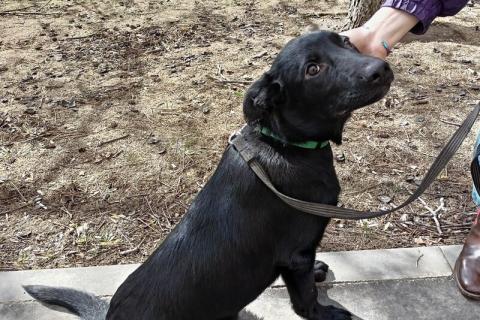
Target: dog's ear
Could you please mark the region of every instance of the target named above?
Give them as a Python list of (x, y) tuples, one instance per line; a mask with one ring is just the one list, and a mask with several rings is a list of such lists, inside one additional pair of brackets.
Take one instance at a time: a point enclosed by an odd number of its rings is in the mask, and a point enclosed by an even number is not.
[(284, 90), (282, 81), (279, 79), (275, 79), (270, 73), (266, 73), (250, 87), (245, 97), (243, 105), (244, 115), (247, 122), (248, 123), (256, 122), (262, 119), (270, 112), (284, 102)]

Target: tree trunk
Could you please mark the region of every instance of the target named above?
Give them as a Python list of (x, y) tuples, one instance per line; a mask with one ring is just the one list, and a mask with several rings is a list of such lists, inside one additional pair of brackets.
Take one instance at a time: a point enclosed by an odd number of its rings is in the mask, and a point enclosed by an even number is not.
[(348, 21), (345, 29), (350, 29), (361, 26), (364, 23), (381, 7), (382, 0), (350, 0), (348, 15)]

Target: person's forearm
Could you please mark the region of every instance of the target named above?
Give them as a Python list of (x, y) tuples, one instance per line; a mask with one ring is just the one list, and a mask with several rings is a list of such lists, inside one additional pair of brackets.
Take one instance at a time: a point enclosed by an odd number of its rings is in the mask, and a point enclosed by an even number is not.
[(386, 58), (388, 51), (385, 49), (384, 44), (391, 48), (397, 43), (418, 23), (418, 19), (414, 16), (404, 11), (388, 7), (382, 7), (361, 27), (344, 32), (343, 34), (349, 36), (352, 43), (357, 46), (361, 52), (384, 59)]
[(381, 44), (385, 39), (391, 47), (396, 44), (418, 23), (418, 19), (414, 16), (404, 11), (388, 7), (381, 7), (363, 26), (371, 35), (373, 44)]

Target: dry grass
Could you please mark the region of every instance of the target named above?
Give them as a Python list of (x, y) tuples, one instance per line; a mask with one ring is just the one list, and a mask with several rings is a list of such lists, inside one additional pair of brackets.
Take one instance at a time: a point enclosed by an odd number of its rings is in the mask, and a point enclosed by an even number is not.
[[(243, 1), (68, 1), (12, 1), (0, 5), (0, 12), (31, 6), (27, 9), (1, 14), (0, 73), (0, 269), (19, 269), (138, 262), (143, 260), (176, 224), (216, 166), (229, 134), (242, 124), (241, 104), (247, 85), (265, 70), (284, 43), (311, 22), (337, 31), (343, 24), (346, 3), (330, 1), (261, 2)], [(480, 32), (475, 29), (480, 13), (479, 5), (466, 9), (455, 18), (441, 19), (426, 37), (411, 39), (399, 47), (391, 59), (398, 80), (386, 99), (355, 114), (346, 129), (344, 145), (336, 147), (336, 152), (345, 154), (346, 161), (336, 163), (344, 191), (341, 199), (345, 206), (363, 209), (387, 206), (377, 198), (388, 195), (395, 205), (407, 197), (455, 127), (444, 122), (461, 122), (473, 102), (479, 100), (478, 79)], [(443, 176), (423, 197), (430, 206), (436, 207), (443, 196), (447, 208), (439, 215), (443, 234), (439, 235), (433, 221), (421, 203), (416, 203), (401, 213), (365, 222), (334, 221), (322, 246), (326, 250), (334, 250), (460, 243), (468, 229), (473, 209), (469, 195), (468, 162), (474, 137), (473, 133)]]

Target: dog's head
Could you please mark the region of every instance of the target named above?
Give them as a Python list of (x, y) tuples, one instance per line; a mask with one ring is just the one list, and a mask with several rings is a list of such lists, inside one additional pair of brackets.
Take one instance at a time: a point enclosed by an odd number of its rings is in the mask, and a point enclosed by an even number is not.
[(380, 59), (360, 54), (345, 37), (332, 32), (318, 31), (297, 38), (289, 42), (281, 51), (275, 60), (270, 70), (251, 86), (246, 95), (244, 102), (244, 113), (248, 124), (258, 123), (269, 128), (287, 141), (295, 142), (309, 140), (331, 140), (340, 144), (344, 124), (354, 110), (377, 101), (387, 93), (393, 80), (393, 74), (388, 64)]

